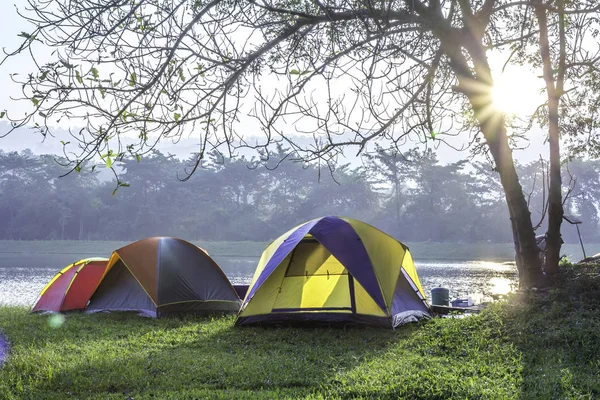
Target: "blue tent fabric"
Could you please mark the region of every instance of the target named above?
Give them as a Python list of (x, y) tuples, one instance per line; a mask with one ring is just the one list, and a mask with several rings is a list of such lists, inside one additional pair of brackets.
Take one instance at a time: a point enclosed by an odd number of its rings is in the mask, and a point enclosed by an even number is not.
[(251, 299), (255, 292), (285, 258), (296, 246), (319, 220), (315, 220), (304, 224), (295, 231), (291, 233), (289, 237), (285, 240), (273, 255), (269, 261), (246, 297), (245, 304)]
[(324, 217), (308, 232), (311, 234), (330, 251), (332, 255), (340, 261), (352, 275), (372, 297), (382, 310), (386, 311), (385, 303), (373, 267), (366, 250), (360, 238), (350, 224), (340, 218), (330, 217)]

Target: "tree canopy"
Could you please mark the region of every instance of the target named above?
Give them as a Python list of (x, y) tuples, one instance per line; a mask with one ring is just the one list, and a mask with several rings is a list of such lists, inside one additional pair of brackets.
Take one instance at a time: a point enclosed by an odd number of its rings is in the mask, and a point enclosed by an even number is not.
[[(285, 142), (303, 162), (317, 161), (331, 169), (334, 160), (351, 146), (360, 154), (372, 140), (393, 150), (410, 139), (424, 142), (445, 140), (445, 135), (468, 134), (476, 149), (486, 153), (498, 172), (507, 204), (522, 285), (537, 286), (543, 279), (532, 222), (512, 155), (510, 121), (492, 102), (493, 75), (487, 54), (490, 49), (508, 47), (520, 62), (544, 66), (549, 103), (541, 108), (548, 109), (551, 143), (558, 135), (557, 115), (565, 76), (584, 83), (571, 97), (587, 115), (572, 121), (592, 131), (596, 126), (592, 117), (597, 114), (597, 102), (575, 96), (595, 87), (599, 53), (583, 50), (597, 34), (599, 8), (592, 0), (538, 0), (520, 1), (498, 0), (325, 0), (209, 0), (31, 0), (23, 17), (33, 24), (32, 32), (23, 32), (24, 44), (12, 54), (30, 51), (35, 61), (37, 47), (54, 49), (52, 60), (38, 63), (38, 70), (14, 79), (23, 85), (23, 97), (32, 103), (33, 111), (23, 118), (7, 113), (15, 127), (34, 122), (45, 135), (60, 121), (79, 119), (84, 128), (73, 133), (73, 144), (65, 144), (67, 157), (73, 170), (98, 155), (109, 165), (127, 156), (138, 158), (152, 150), (158, 141), (191, 134), (198, 138), (198, 149), (191, 175), (214, 148), (226, 147), (232, 155), (238, 147), (250, 147), (267, 156), (270, 144)], [(560, 179), (552, 179), (552, 208), (560, 204)], [(313, 139), (310, 145), (300, 145), (291, 135), (300, 131)], [(559, 60), (556, 83), (551, 58), (557, 47)], [(537, 40), (539, 51), (529, 52), (527, 46)], [(560, 174), (555, 156), (552, 174)], [(552, 232), (553, 243), (560, 241), (555, 228)], [(574, 140), (579, 147), (591, 141)]]
[[(285, 161), (276, 168), (256, 167), (248, 160), (212, 154), (200, 170), (184, 184), (175, 178), (186, 168), (188, 162), (156, 151), (138, 161), (131, 156), (115, 163), (124, 180), (131, 183), (130, 187), (111, 195), (116, 181), (98, 167), (92, 174), (90, 165), (86, 165), (80, 173), (57, 178), (67, 170), (56, 163), (55, 156), (34, 154), (30, 151), (4, 152), (0, 150), (0, 217), (4, 222), (0, 227), (0, 240), (134, 240), (157, 235), (170, 235), (195, 240), (217, 241), (226, 240), (268, 241), (301, 222), (324, 215), (343, 215), (362, 219), (406, 242), (505, 243), (511, 240), (506, 204), (497, 175), (487, 166), (480, 163), (441, 165), (433, 152), (410, 152), (403, 161), (404, 174), (399, 175), (398, 185), (402, 190), (398, 193), (389, 181), (381, 182), (388, 172), (368, 164), (358, 167), (336, 164), (333, 176), (326, 174), (319, 181), (317, 168), (299, 162)], [(580, 227), (585, 243), (600, 243), (600, 192), (598, 188), (600, 162), (596, 161), (571, 162), (567, 167), (578, 183), (566, 204), (567, 212), (585, 221)], [(531, 194), (529, 203), (535, 223), (540, 222), (544, 201), (540, 161), (517, 167), (526, 191)], [(565, 230), (564, 238), (567, 243), (578, 243), (577, 231), (572, 228)], [(398, 160), (390, 154), (388, 164)]]
[[(516, 11), (527, 8), (527, 2), (509, 7), (501, 1), (394, 1), (377, 3), (366, 1), (215, 1), (161, 0), (125, 1), (89, 0), (34, 0), (21, 13), (34, 26), (34, 31), (22, 33), (24, 43), (15, 53), (31, 50), (34, 59), (42, 47), (54, 49), (52, 60), (43, 60), (31, 74), (14, 74), (14, 79), (23, 85), (23, 96), (32, 102), (34, 110), (23, 119), (12, 117), (17, 124), (36, 121), (44, 134), (66, 119), (77, 120), (86, 129), (76, 132), (68, 155), (74, 165), (96, 155), (141, 154), (154, 147), (157, 140), (192, 134), (199, 139), (198, 162), (217, 145), (260, 147), (282, 140), (307, 159), (322, 158), (326, 160), (343, 150), (342, 146), (355, 145), (357, 153), (373, 139), (388, 146), (404, 144), (409, 136), (418, 141), (444, 140), (444, 134), (456, 135), (467, 129), (474, 136), (473, 112), (464, 111), (465, 93), (478, 93), (480, 106), (489, 108), (490, 72), (477, 70), (472, 59), (456, 52), (463, 46), (469, 50), (478, 39), (484, 50), (519, 40), (519, 33), (505, 27)], [(288, 138), (298, 130), (314, 137), (314, 144), (302, 147)], [(247, 133), (247, 127), (235, 123), (250, 117), (256, 121), (255, 131)], [(126, 132), (136, 141), (123, 139)], [(116, 139), (117, 145), (112, 147), (110, 139)]]

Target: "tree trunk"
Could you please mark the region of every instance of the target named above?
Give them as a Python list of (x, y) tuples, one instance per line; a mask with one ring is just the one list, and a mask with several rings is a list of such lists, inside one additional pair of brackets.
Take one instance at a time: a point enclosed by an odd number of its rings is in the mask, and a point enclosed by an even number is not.
[(496, 118), (489, 118), (479, 124), (487, 142), (499, 173), (504, 191), (512, 226), (518, 272), (521, 286), (526, 288), (542, 286), (545, 284), (540, 261), (538, 256), (539, 252), (536, 242), (530, 212), (521, 186), (517, 175), (512, 156), (512, 150), (509, 148), (504, 119), (501, 115)]
[(526, 288), (545, 286), (545, 278), (543, 274), (530, 213), (524, 194), (517, 175), (511, 150), (508, 143), (505, 120), (501, 112), (493, 106), (491, 96), (491, 90), (493, 83), (489, 66), (483, 45), (471, 45), (470, 54), (475, 65), (476, 72), (474, 76), (465, 62), (461, 62), (459, 54), (455, 51), (451, 54), (456, 56), (453, 66), (459, 82), (458, 89), (464, 92), (468, 98), (494, 161), (501, 180), (510, 216), (515, 248), (515, 258), (519, 275), (520, 286)]
[(560, 166), (559, 134), (558, 121), (558, 99), (555, 98), (549, 105), (550, 124), (549, 129), (550, 163), (550, 178), (549, 193), (548, 216), (548, 226), (546, 236), (546, 254), (545, 269), (546, 273), (550, 275), (555, 274), (558, 270), (558, 264), (560, 257), (560, 251), (562, 243), (561, 232), (561, 226), (563, 215), (562, 197), (561, 188), (562, 184)]
[(524, 279), (521, 266), (524, 264), (523, 259), (521, 256), (520, 245), (519, 241), (516, 239), (519, 237), (517, 227), (511, 215), (510, 219), (511, 223), (511, 227), (513, 235), (513, 242), (515, 250), (515, 260), (517, 267), (518, 276), (519, 278), (519, 282), (523, 282)]
[[(555, 82), (554, 74), (550, 56), (546, 10), (542, 7), (536, 7), (535, 10), (540, 30), (540, 53), (543, 64), (543, 75), (546, 85), (548, 102), (549, 128), (550, 176), (548, 207), (548, 226), (546, 236), (546, 254), (544, 267), (547, 274), (552, 275), (558, 271), (558, 265), (562, 240), (560, 231), (563, 217), (562, 195), (561, 191), (562, 185), (560, 162), (559, 121), (559, 106), (563, 88), (565, 56), (564, 37), (564, 15), (559, 16), (560, 47), (558, 75)], [(562, 9), (563, 4), (560, 0), (557, 5)]]
[(494, 161), (501, 180), (508, 208), (511, 221), (520, 286), (526, 288), (545, 286), (545, 278), (541, 268), (541, 262), (539, 258), (539, 250), (535, 239), (535, 235), (527, 202), (517, 175), (511, 150), (509, 146), (505, 120), (501, 111), (496, 109), (492, 101), (491, 92), (493, 81), (484, 46), (480, 42), (470, 41), (468, 48), (474, 67), (474, 75), (464, 62), (460, 65), (454, 64), (461, 69), (455, 69), (459, 82), (459, 87), (465, 88), (464, 92), (468, 98)]
[[(493, 85), (490, 66), (486, 54), (486, 47), (482, 41), (486, 27), (489, 23), (489, 11), (495, 5), (493, 1), (486, 1), (480, 13), (474, 13), (468, 2), (459, 2), (460, 8), (465, 25), (463, 29), (453, 29), (449, 23), (420, 2), (416, 3), (416, 10), (422, 15), (436, 22), (432, 26), (433, 31), (439, 40), (443, 51), (449, 57), (451, 67), (458, 81), (456, 89), (467, 96), (500, 175), (512, 224), (517, 266), (519, 273), (521, 287), (527, 288), (546, 284), (542, 270), (529, 209), (517, 175), (507, 137), (505, 120), (501, 112), (495, 108), (492, 102), (491, 92)], [(464, 54), (468, 53), (470, 60)]]

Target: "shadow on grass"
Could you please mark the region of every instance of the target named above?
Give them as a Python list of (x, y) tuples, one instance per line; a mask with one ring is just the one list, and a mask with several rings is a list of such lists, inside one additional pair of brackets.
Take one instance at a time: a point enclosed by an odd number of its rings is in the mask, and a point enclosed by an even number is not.
[(61, 328), (48, 327), (48, 317), (30, 314), (20, 308), (0, 308), (0, 327), (12, 343), (11, 354), (0, 374), (0, 398), (132, 398), (186, 399), (191, 398), (407, 398), (433, 399), (496, 398), (552, 399), (557, 398), (596, 398), (600, 396), (600, 313), (600, 269), (593, 267), (582, 269), (572, 268), (564, 270), (561, 283), (550, 293), (493, 305), (477, 316), (460, 319), (436, 319), (420, 325), (403, 327), (395, 331), (365, 327), (345, 329), (331, 328), (233, 327), (234, 317), (148, 319), (126, 314), (94, 315), (69, 315)]
[[(219, 393), (226, 397), (245, 395), (269, 397), (274, 394), (283, 393), (287, 396), (304, 396), (335, 381), (336, 376), (378, 356), (392, 343), (411, 336), (412, 327), (395, 331), (369, 328), (334, 329), (326, 328), (233, 328), (234, 316), (206, 318), (173, 318), (153, 320), (125, 314), (97, 315), (68, 315), (64, 325), (56, 329), (48, 328), (45, 316), (28, 314), (23, 310), (12, 314), (13, 322), (20, 321), (5, 332), (11, 337), (15, 337), (13, 353), (0, 375), (5, 384), (0, 387), (0, 396), (20, 398), (47, 394), (82, 397), (109, 396), (155, 396), (168, 399), (168, 393), (189, 393), (183, 397), (203, 396), (218, 397)], [(0, 316), (0, 323), (8, 319), (4, 309)]]
[(522, 383), (519, 397), (525, 399), (570, 399), (574, 398), (591, 399), (600, 398), (600, 268), (596, 265), (570, 266), (562, 268), (553, 289), (546, 293), (523, 295), (503, 308), (506, 333), (510, 340), (522, 355)]

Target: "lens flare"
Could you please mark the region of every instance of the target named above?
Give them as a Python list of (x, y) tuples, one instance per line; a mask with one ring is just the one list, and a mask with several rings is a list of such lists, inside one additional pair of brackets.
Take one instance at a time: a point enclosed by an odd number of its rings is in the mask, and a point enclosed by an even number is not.
[(497, 296), (506, 295), (512, 292), (512, 283), (509, 279), (503, 278), (495, 277), (490, 279), (488, 283), (491, 287), (490, 288), (490, 293)]
[(64, 315), (60, 314), (52, 314), (48, 319), (48, 325), (52, 328), (60, 328), (64, 323), (66, 319)]

